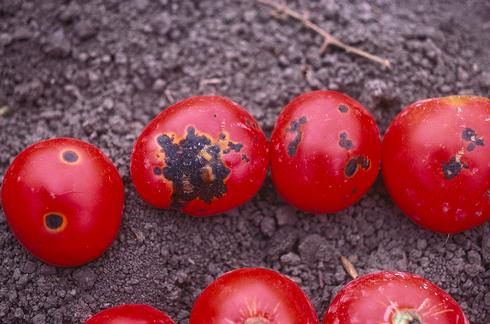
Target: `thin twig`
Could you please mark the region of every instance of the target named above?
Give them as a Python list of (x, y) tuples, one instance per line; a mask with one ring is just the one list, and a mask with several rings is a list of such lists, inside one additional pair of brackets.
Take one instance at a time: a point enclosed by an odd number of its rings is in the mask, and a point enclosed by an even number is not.
[(358, 277), (358, 273), (351, 261), (346, 257), (344, 256), (340, 256), (340, 260), (344, 269), (349, 276), (353, 279), (355, 279)]
[(303, 23), (308, 28), (314, 31), (323, 37), (324, 41), (320, 49), (321, 54), (325, 51), (329, 45), (332, 45), (344, 49), (344, 50), (380, 64), (390, 69), (391, 67), (390, 61), (344, 43), (311, 21), (308, 16), (307, 12), (302, 14), (288, 7), (285, 2), (278, 2), (271, 0), (256, 0), (259, 2), (274, 8), (277, 12), (293, 18)]

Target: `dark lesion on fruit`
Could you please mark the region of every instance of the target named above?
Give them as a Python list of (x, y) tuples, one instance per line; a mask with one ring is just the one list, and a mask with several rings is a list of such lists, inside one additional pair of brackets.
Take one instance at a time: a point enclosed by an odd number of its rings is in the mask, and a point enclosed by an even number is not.
[(345, 132), (341, 132), (339, 135), (339, 145), (346, 150), (349, 150), (353, 148), (353, 144), (352, 140), (349, 139), (347, 133)]
[(79, 158), (77, 153), (73, 151), (69, 150), (62, 152), (62, 157), (64, 161), (69, 163), (73, 163), (77, 162)]
[(463, 131), (461, 136), (463, 140), (469, 142), (467, 148), (468, 151), (473, 151), (476, 147), (477, 146), (484, 146), (484, 142), (483, 138), (477, 136), (477, 134), (475, 130), (471, 128), (467, 127)]
[(345, 113), (347, 113), (349, 109), (347, 105), (343, 104), (340, 104), (338, 108), (340, 112)]
[(468, 168), (468, 165), (462, 162), (458, 156), (454, 156), (447, 162), (443, 162), (442, 165), (442, 171), (445, 178), (449, 180), (454, 178), (458, 176), (463, 168)]
[(249, 162), (250, 160), (246, 154), (242, 154), (242, 155), (241, 159), (246, 162)]
[(228, 144), (228, 148), (227, 148), (222, 152), (225, 154), (227, 154), (231, 152), (231, 151), (240, 152), (243, 146), (243, 144), (239, 144), (229, 141)]
[(45, 224), (47, 228), (54, 231), (60, 229), (63, 225), (63, 223), (64, 221), (62, 216), (58, 214), (52, 213), (51, 214), (47, 214), (45, 217)]
[[(194, 127), (190, 126), (186, 130), (187, 133), (184, 139), (180, 140), (178, 143), (174, 143), (174, 138), (164, 134), (160, 135), (157, 139), (157, 142), (165, 154), (165, 162), (166, 166), (161, 169), (162, 176), (173, 183), (173, 198), (172, 205), (176, 208), (181, 208), (188, 202), (198, 198), (209, 204), (215, 198), (221, 197), (226, 193), (227, 188), (224, 182), (226, 178), (230, 173), (230, 169), (225, 165), (221, 158), (221, 147), (217, 144), (213, 144), (210, 138), (205, 135), (198, 135)], [(241, 148), (244, 145), (232, 143), (233, 149)], [(222, 139), (221, 134), (218, 139)]]
[(359, 169), (361, 169), (365, 171), (369, 169), (370, 167), (370, 161), (367, 157), (363, 156), (358, 156), (360, 157), (353, 158), (349, 160), (345, 166), (344, 170), (344, 174), (348, 177), (352, 177)]
[(290, 123), (290, 127), (286, 130), (291, 133), (296, 133), (296, 135), (294, 139), (288, 144), (288, 152), (289, 156), (294, 156), (297, 152), (298, 146), (302, 138), (301, 125), (302, 125), (306, 124), (307, 120), (305, 116), (303, 116), (298, 119), (294, 120)]

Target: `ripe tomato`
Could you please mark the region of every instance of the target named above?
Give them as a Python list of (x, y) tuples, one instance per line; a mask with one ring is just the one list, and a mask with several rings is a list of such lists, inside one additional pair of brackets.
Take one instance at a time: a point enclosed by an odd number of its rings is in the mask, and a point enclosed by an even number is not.
[(2, 190), (2, 202), (6, 218), (13, 232), (26, 249), (38, 258), (48, 263), (59, 266), (77, 266), (88, 262), (99, 256), (107, 249), (114, 239), (120, 226), (124, 197), (123, 185), (120, 175), (109, 159), (95, 146), (76, 139), (66, 138), (59, 138), (39, 142), (27, 148), (17, 156), (5, 174)]
[(189, 324), (220, 324), (224, 323), (237, 324), (310, 324), (319, 323), (317, 316), (308, 298), (298, 285), (284, 276), (274, 271), (260, 268), (242, 268), (224, 274), (208, 286), (201, 294), (196, 301), (191, 312)]
[(163, 312), (150, 306), (142, 304), (125, 304), (127, 305), (122, 305), (103, 310), (89, 318), (84, 324), (174, 324), (173, 320)]
[(284, 108), (277, 121), (271, 139), (271, 156), (272, 178), (277, 189), (283, 198), (297, 208), (313, 213), (331, 213), (344, 209), (359, 200), (371, 186), (378, 174), (381, 151), (381, 146), (378, 127), (368, 111), (359, 103), (346, 95), (333, 91), (314, 91), (295, 98)]
[(252, 116), (243, 108), (228, 99), (217, 96), (200, 96), (186, 99), (175, 104), (165, 110), (149, 123), (135, 143), (131, 160), (131, 175), (137, 191), (144, 200), (158, 208), (175, 208), (195, 216), (204, 216), (221, 213), (240, 205), (254, 196), (265, 178), (268, 164), (268, 145), (266, 137)]
[(490, 143), (486, 143), (490, 140), (490, 99), (466, 96), (453, 96), (444, 98), (423, 100), (414, 103), (406, 108), (397, 116), (388, 129), (383, 141), (382, 170), (386, 186), (393, 199), (403, 212), (417, 223), (435, 231), (447, 233), (456, 233), (480, 225), (490, 219)]
[(431, 282), (423, 278), (409, 273), (397, 272), (380, 272), (362, 276), (352, 281), (340, 290), (329, 307), (323, 319), (323, 324), (349, 324), (353, 323), (374, 324), (382, 323), (389, 324), (469, 324), (459, 306), (451, 296)]

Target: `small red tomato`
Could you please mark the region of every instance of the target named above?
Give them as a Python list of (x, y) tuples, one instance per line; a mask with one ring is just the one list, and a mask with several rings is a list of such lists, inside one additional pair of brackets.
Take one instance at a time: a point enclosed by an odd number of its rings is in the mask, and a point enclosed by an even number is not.
[(189, 324), (222, 324), (226, 323), (235, 324), (310, 324), (319, 323), (316, 313), (308, 298), (298, 285), (281, 274), (271, 270), (259, 268), (242, 268), (224, 274), (208, 286), (201, 294), (196, 301), (191, 312)]
[(174, 321), (169, 316), (157, 309), (147, 305), (141, 304), (125, 304), (127, 305), (122, 305), (103, 310), (89, 318), (84, 324), (174, 324)]
[(95, 146), (76, 139), (66, 138), (59, 138), (39, 142), (27, 148), (17, 156), (5, 174), (2, 190), (2, 202), (6, 218), (13, 232), (26, 249), (38, 258), (48, 263), (59, 266), (77, 266), (88, 262), (100, 256), (110, 245), (114, 239), (120, 226), (124, 199), (123, 185), (120, 175), (109, 159)]
[(285, 107), (278, 119), (271, 138), (271, 157), (272, 179), (281, 196), (296, 208), (315, 213), (333, 213), (348, 207), (357, 201), (365, 194), (377, 177), (381, 152), (381, 147), (378, 127), (368, 111), (358, 102), (346, 95), (333, 91), (314, 91), (295, 98)]
[(199, 96), (186, 99), (171, 106), (162, 112), (148, 124), (135, 143), (131, 160), (131, 177), (140, 196), (151, 205), (160, 208), (175, 208), (195, 216), (204, 216), (221, 213), (240, 205), (254, 196), (261, 186), (265, 178), (268, 164), (268, 146), (267, 139), (255, 120), (244, 108), (225, 98), (217, 96)]
[(490, 142), (490, 100), (482, 97), (460, 96), (424, 100), (416, 102), (404, 109), (394, 120), (386, 132), (383, 143), (382, 164), (383, 178), (390, 195), (403, 212), (417, 223), (432, 230), (445, 233), (457, 233), (478, 226), (490, 219)]
[(323, 319), (323, 324), (352, 324), (356, 323), (371, 324), (377, 324), (381, 323), (392, 324), (469, 324), (463, 312), (455, 300), (443, 290), (431, 282), (423, 278), (409, 273), (397, 272), (380, 272), (362, 276), (352, 281), (340, 290), (329, 307)]

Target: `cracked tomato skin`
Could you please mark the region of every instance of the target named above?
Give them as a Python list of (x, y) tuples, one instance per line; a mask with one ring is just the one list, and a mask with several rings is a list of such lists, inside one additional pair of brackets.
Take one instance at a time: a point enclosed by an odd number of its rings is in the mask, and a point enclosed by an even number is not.
[(452, 96), (443, 98), (429, 99), (416, 102), (407, 107), (397, 116), (389, 127), (384, 137), (382, 149), (382, 171), (385, 184), (392, 198), (403, 212), (415, 222), (431, 230), (444, 233), (457, 233), (478, 226), (490, 219), (490, 100), (486, 98), (466, 96)]
[(261, 186), (265, 178), (268, 165), (268, 145), (266, 137), (253, 117), (242, 107), (226, 98), (215, 96), (199, 96), (186, 99), (167, 108), (149, 123), (135, 143), (131, 159), (131, 177), (138, 192), (145, 201), (158, 208), (174, 208), (195, 216), (205, 216), (222, 213), (242, 204), (254, 196)]
[(241, 268), (224, 274), (208, 286), (197, 299), (192, 309), (189, 324), (220, 324), (224, 323), (245, 324), (315, 324), (319, 323), (316, 313), (307, 296), (296, 283), (279, 273), (268, 269), (258, 268)]
[(358, 201), (367, 191), (376, 179), (379, 169), (381, 146), (378, 127), (370, 114), (361, 104), (345, 94), (333, 91), (314, 91), (296, 97), (282, 111), (277, 121), (271, 137), (271, 164), (272, 178), (276, 188), (283, 198), (298, 209), (315, 213), (333, 213), (344, 209)]
[(36, 257), (47, 263), (64, 267), (81, 265), (98, 257), (110, 246), (120, 227), (124, 198), (123, 184), (120, 175), (109, 159), (96, 147), (80, 140), (69, 138), (58, 138), (39, 142), (30, 146), (19, 154), (11, 164), (4, 177), (2, 189), (2, 203), (6, 218), (14, 234), (26, 249)]
[(174, 321), (167, 315), (163, 312), (153, 307), (142, 304), (127, 304), (118, 306), (103, 310), (89, 318), (84, 324), (174, 324)]
[(446, 292), (428, 280), (413, 274), (400, 272), (379, 272), (359, 277), (350, 282), (340, 290), (331, 303), (323, 319), (323, 324), (352, 324), (356, 323), (371, 324), (458, 324), (469, 324), (463, 312), (455, 300)]

